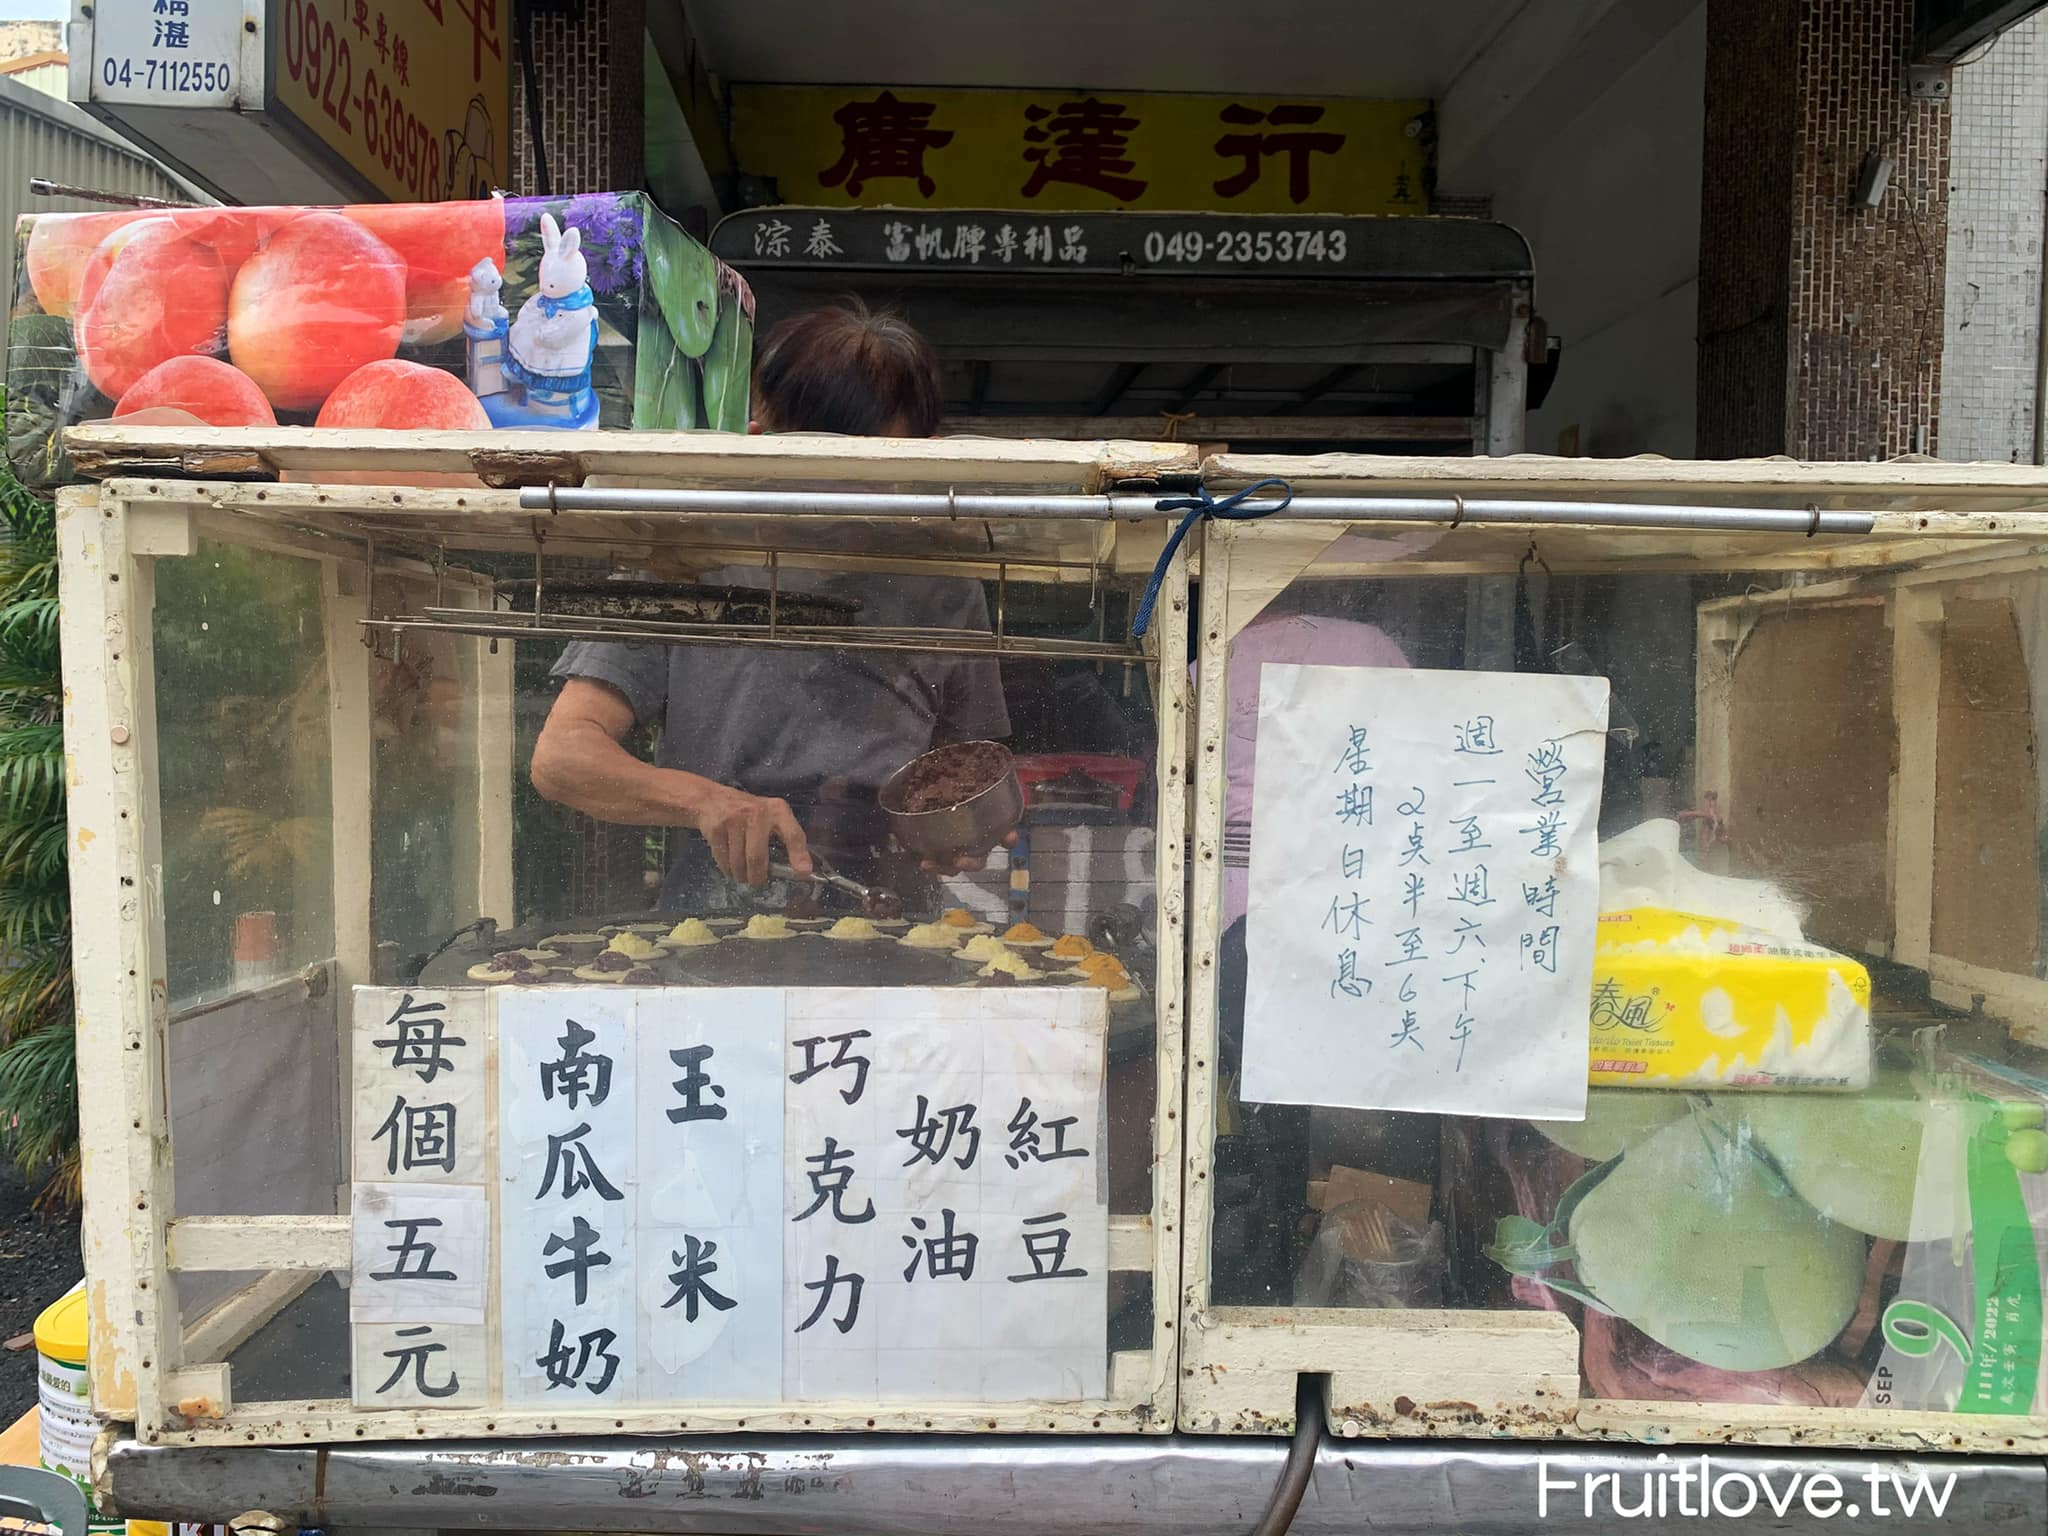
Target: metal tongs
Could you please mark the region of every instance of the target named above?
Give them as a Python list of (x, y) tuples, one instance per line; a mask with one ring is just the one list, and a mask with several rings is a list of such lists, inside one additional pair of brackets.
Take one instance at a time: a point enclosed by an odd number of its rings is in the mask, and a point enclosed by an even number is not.
[(813, 874), (806, 876), (798, 873), (786, 863), (770, 863), (769, 868), (771, 877), (794, 883), (828, 886), (852, 896), (861, 903), (862, 911), (871, 913), (889, 906), (901, 907), (901, 899), (892, 892), (880, 887), (869, 887), (833, 871), (820, 861), (814, 860)]

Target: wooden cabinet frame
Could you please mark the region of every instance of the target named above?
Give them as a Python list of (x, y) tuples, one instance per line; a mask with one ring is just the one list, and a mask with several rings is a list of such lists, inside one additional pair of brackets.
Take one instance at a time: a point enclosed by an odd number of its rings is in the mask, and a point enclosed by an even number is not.
[[(2019, 614), (2048, 602), (2048, 549), (2018, 552), (2004, 542), (1944, 554), (1924, 564), (1704, 603), (1697, 613), (1699, 740), (1717, 750), (1703, 754), (1696, 773), (1703, 789), (1730, 784), (1736, 765), (1728, 759), (1735, 662), (1759, 622), (1773, 615), (1814, 614), (1857, 606), (1880, 613), (1889, 638), (1888, 699), (1892, 729), (1884, 899), (1888, 931), (1869, 936), (1870, 948), (1895, 962), (1925, 973), (1933, 1001), (1966, 1012), (1977, 1008), (2003, 1021), (2017, 1038), (2048, 1047), (2048, 980), (1945, 953), (1937, 922), (1937, 880), (1943, 854), (1963, 851), (1937, 839), (1941, 776), (1946, 764), (1942, 710), (1944, 651), (1951, 619), (1974, 604), (2007, 604)], [(2048, 718), (2036, 718), (2036, 730), (2048, 727)]]
[[(1400, 1310), (1217, 1307), (1209, 1304), (1212, 1230), (1211, 1168), (1217, 1136), (1218, 944), (1221, 937), (1223, 764), (1228, 641), (1346, 531), (1373, 532), (1353, 523), (1211, 522), (1202, 548), (1190, 957), (1187, 1185), (1182, 1301), (1181, 1428), (1194, 1433), (1282, 1434), (1292, 1427), (1297, 1376), (1326, 1375), (1325, 1412), (1340, 1436), (1518, 1438), (2028, 1452), (2048, 1451), (2048, 1419), (1778, 1406), (1604, 1400), (1581, 1396), (1578, 1332), (1565, 1315), (1544, 1311)], [(1938, 538), (1920, 514), (1888, 513), (1866, 543), (1808, 543), (1795, 537), (1624, 531), (1562, 525), (1533, 532), (1553, 572), (1661, 574), (1731, 570), (1814, 571), (1818, 578), (1699, 607), (1698, 783), (1726, 783), (1726, 760), (1705, 745), (1726, 740), (1725, 657), (1747, 614), (1790, 604), (1882, 596), (1897, 605), (1901, 736), (1889, 855), (1897, 908), (1911, 914), (1935, 994), (1967, 1005), (1988, 981), (1928, 951), (1933, 812), (1934, 712), (1925, 706), (1930, 635), (1944, 591), (1972, 591), (2018, 573), (2048, 571), (2048, 546), (2016, 545), (2016, 532), (2048, 539), (2048, 519), (2037, 514), (1941, 518)], [(1530, 531), (1466, 527), (1397, 566), (1317, 565), (1322, 576), (1513, 576)], [(1994, 993), (2048, 1021), (2048, 984), (1997, 978)], [(1281, 460), (1246, 461), (1229, 481), (1278, 473)], [(1371, 460), (1330, 461), (1360, 481), (1376, 478)], [(1722, 467), (1654, 465), (1651, 474)], [(1486, 473), (1505, 477), (1511, 465), (1489, 464)]]
[[(173, 1217), (174, 1157), (167, 1101), (168, 1046), (180, 1020), (167, 1008), (156, 781), (151, 616), (156, 561), (188, 555), (200, 536), (272, 548), (320, 561), (333, 749), (336, 954), (303, 975), (209, 1005), (346, 1025), (348, 988), (375, 979), (369, 915), (369, 672), (362, 637), (371, 580), (428, 579), (434, 568), (390, 557), (376, 530), (409, 526), (474, 530), (508, 548), (530, 539), (533, 520), (510, 491), (116, 480), (63, 493), (60, 510), (80, 1077), (93, 1112), (84, 1118), (85, 1235), (96, 1407), (150, 1444), (230, 1444), (677, 1431), (1167, 1432), (1174, 1424), (1179, 1235), (1184, 837), (1191, 702), (1184, 666), (1159, 664), (1157, 758), (1158, 970), (1147, 979), (1157, 1001), (1149, 1214), (1112, 1221), (1110, 1267), (1149, 1275), (1154, 1303), (1150, 1345), (1114, 1356), (1102, 1400), (1007, 1404), (830, 1402), (778, 1408), (729, 1403), (370, 1412), (336, 1400), (240, 1402), (226, 1356), (321, 1275), (350, 1265), (346, 1189), (329, 1215)], [(511, 652), (506, 646), (494, 698), (504, 717), (479, 720), (482, 911), (510, 918)], [(1158, 531), (1127, 525), (1132, 547), (1118, 553), (1119, 528), (1106, 522), (1058, 529), (1094, 561), (1059, 578), (1084, 582), (1149, 570)], [(1059, 490), (1097, 490), (1105, 475), (1095, 456), (1060, 453), (996, 460), (997, 478), (1034, 477)], [(1183, 556), (1169, 566), (1144, 651), (1157, 660), (1185, 655), (1189, 605)], [(179, 1315), (175, 1277), (199, 1272), (257, 1276), (187, 1327)], [(617, 449), (632, 472), (699, 465), (720, 451), (700, 438), (666, 458), (627, 438)], [(972, 448), (931, 463), (915, 453), (893, 467), (904, 480), (966, 480), (984, 461)], [(649, 523), (613, 524), (629, 546)], [(338, 1112), (348, 1113), (343, 1049)], [(608, 443), (581, 452), (601, 463)]]
[[(1230, 635), (1352, 523), (1212, 523), (1169, 568), (1149, 649), (1159, 668), (1158, 972), (1152, 1215), (1112, 1228), (1112, 1266), (1151, 1272), (1155, 1302), (1151, 1349), (1118, 1357), (1103, 1404), (899, 1407), (841, 1404), (768, 1412), (724, 1404), (655, 1413), (364, 1413), (335, 1402), (237, 1403), (224, 1356), (319, 1274), (348, 1262), (346, 1219), (333, 1215), (172, 1219), (173, 1159), (164, 1082), (170, 1019), (165, 996), (149, 625), (155, 566), (218, 528), (321, 559), (337, 740), (353, 742), (367, 709), (361, 668), (342, 665), (367, 602), (363, 531), (439, 521), (484, 529), (496, 549), (530, 547), (535, 528), (574, 527), (632, 542), (651, 526), (647, 514), (532, 515), (486, 483), (673, 484), (717, 488), (800, 482), (1069, 492), (1201, 482), (1220, 494), (1278, 474), (1307, 502), (1318, 496), (1569, 498), (1627, 503), (1875, 509), (1872, 533), (1859, 539), (1549, 524), (1533, 534), (1554, 573), (1759, 573), (1769, 588), (1699, 608), (1699, 783), (1727, 782), (1714, 756), (1715, 656), (1764, 605), (1874, 599), (1889, 613), (1899, 750), (1890, 783), (1886, 889), (1893, 960), (1925, 969), (1938, 998), (2042, 1020), (2048, 997), (2030, 978), (1979, 975), (1934, 948), (1932, 785), (1942, 746), (1927, 696), (1949, 594), (2039, 571), (2048, 560), (2048, 472), (2018, 466), (1717, 464), (1529, 459), (1209, 458), (1179, 445), (597, 437), (138, 429), (96, 424), (67, 434), (75, 460), (106, 483), (65, 492), (60, 507), (80, 1076), (93, 1108), (84, 1122), (88, 1291), (97, 1406), (151, 1444), (278, 1444), (378, 1439), (753, 1430), (1287, 1433), (1299, 1373), (1327, 1375), (1329, 1423), (1341, 1434), (1801, 1445), (2028, 1454), (2048, 1453), (2048, 1421), (1581, 1398), (1575, 1329), (1556, 1313), (1217, 1308), (1210, 1305), (1225, 654)], [(1500, 629), (1500, 596), (1532, 531), (1463, 521), (1458, 513), (1404, 525), (1446, 536), (1425, 558), (1339, 573), (1497, 577), (1467, 612), (1483, 634)], [(1142, 577), (1164, 541), (1165, 519), (1049, 525), (1034, 550), (1080, 556), (1088, 579)], [(299, 1010), (366, 977), (368, 922), (350, 917), (327, 966), (232, 1001), (249, 1010)], [(181, 1328), (172, 1277), (186, 1271), (259, 1272), (261, 1279)], [(368, 828), (368, 765), (336, 755), (336, 825)], [(1184, 674), (1189, 576), (1200, 565), (1199, 689)], [(400, 489), (420, 475), (482, 477), (469, 488)], [(510, 729), (492, 729), (479, 752), (509, 762)], [(383, 479), (382, 487), (316, 485), (321, 476)], [(486, 860), (488, 883), (509, 883), (509, 867)]]

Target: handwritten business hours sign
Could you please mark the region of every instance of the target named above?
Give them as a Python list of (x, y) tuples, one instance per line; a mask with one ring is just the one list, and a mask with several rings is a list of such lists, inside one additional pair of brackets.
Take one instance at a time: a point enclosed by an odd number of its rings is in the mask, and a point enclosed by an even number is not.
[(1588, 1003), (1598, 896), (1597, 837), (1609, 698), (1605, 678), (1277, 664), (1260, 669), (1252, 836), (1242, 1093), (1245, 1100), (1517, 1118), (1581, 1120), (1585, 1113)]

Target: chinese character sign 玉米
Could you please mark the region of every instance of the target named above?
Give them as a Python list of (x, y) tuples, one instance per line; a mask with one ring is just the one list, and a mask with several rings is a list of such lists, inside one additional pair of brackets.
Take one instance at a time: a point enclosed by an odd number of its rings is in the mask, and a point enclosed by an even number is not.
[(1596, 678), (1267, 664), (1261, 670), (1251, 853), (1243, 1087), (1245, 1100), (1573, 1120), (1584, 1114), (1590, 976), (1598, 900), (1597, 825), (1605, 753), (1608, 683)]

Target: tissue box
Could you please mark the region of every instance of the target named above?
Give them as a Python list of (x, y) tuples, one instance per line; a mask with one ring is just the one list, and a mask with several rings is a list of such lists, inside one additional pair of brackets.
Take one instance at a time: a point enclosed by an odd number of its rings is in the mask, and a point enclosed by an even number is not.
[(76, 421), (133, 418), (137, 425), (271, 426), (472, 430), (523, 428), (747, 429), (754, 303), (744, 282), (637, 193), (328, 208), (179, 208), (26, 216), (17, 221), (16, 297), (9, 324), (6, 419), (9, 460), (21, 481), (45, 487), (68, 477), (60, 433)]
[(1870, 978), (1853, 960), (1797, 940), (1767, 934), (1732, 921), (1656, 908), (1639, 907), (1601, 914), (1596, 942), (1590, 1024), (1589, 1082), (1598, 1085), (1674, 1088), (1853, 1090), (1871, 1082)]

